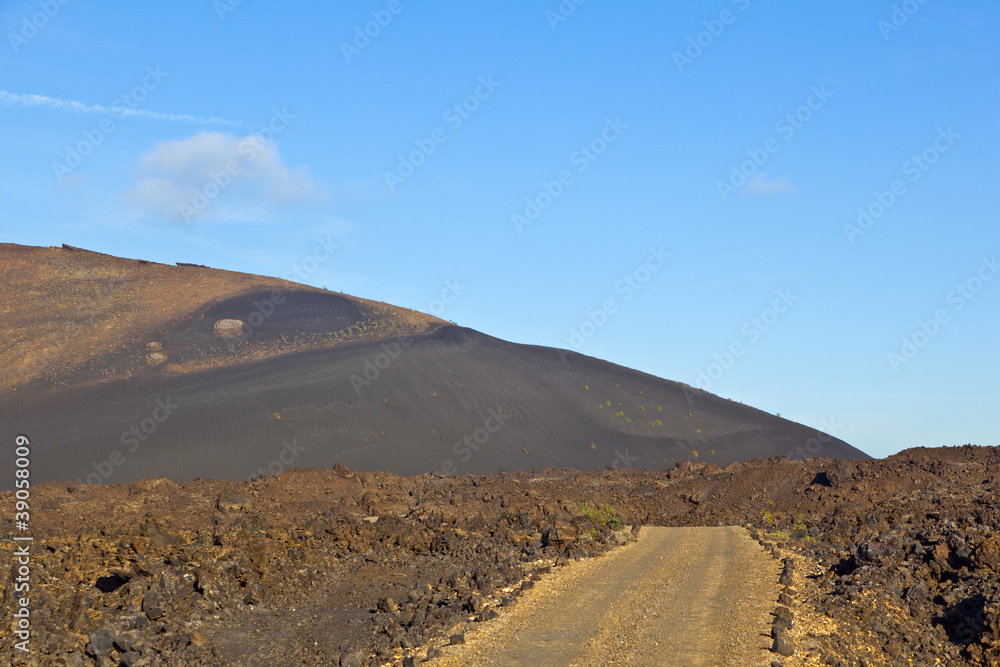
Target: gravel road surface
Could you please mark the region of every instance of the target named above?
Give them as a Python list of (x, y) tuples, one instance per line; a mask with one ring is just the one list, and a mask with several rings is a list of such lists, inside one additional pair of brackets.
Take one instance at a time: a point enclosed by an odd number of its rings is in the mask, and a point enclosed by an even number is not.
[(680, 528), (644, 527), (637, 542), (598, 559), (573, 563), (545, 578), (509, 612), (469, 637), (466, 645), (448, 647), (441, 665), (570, 666), (627, 665), (686, 667), (733, 665), (744, 667), (771, 664), (770, 613), (777, 603), (779, 566), (740, 527)]

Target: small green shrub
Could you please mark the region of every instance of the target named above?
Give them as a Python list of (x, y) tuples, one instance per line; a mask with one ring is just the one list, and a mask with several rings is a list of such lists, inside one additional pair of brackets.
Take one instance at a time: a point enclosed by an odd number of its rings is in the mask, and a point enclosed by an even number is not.
[(622, 521), (615, 511), (606, 502), (602, 509), (583, 502), (580, 503), (581, 511), (593, 522), (602, 524), (615, 530), (621, 527)]

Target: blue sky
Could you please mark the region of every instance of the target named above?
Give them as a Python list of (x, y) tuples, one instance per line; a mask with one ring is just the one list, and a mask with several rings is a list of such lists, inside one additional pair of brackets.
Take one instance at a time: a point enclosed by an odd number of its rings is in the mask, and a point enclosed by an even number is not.
[[(1000, 6), (989, 0), (813, 3), (749, 0), (682, 3), (571, 1), (437, 5), (411, 0), (273, 5), (252, 0), (170, 4), (0, 1), (0, 241), (32, 245), (75, 245), (117, 255), (283, 276), (296, 269), (311, 284), (426, 311), (507, 340), (571, 349), (696, 386), (828, 431), (878, 457), (915, 445), (1000, 444), (999, 241), (995, 196), (1000, 137), (998, 102)], [(317, 248), (335, 243), (331, 259), (315, 262)]]

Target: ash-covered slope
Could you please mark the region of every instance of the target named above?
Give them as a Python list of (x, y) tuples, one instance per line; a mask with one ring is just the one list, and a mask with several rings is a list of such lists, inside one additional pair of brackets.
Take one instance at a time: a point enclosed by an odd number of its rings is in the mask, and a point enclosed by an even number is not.
[[(297, 467), (329, 467), (338, 461), (357, 470), (385, 470), (404, 475), (438, 471), (455, 475), (567, 466), (590, 471), (608, 466), (662, 469), (683, 458), (723, 465), (757, 457), (819, 455), (840, 458), (868, 458), (865, 454), (837, 439), (767, 413), (679, 384), (575, 353), (505, 342), (469, 329), (443, 324), (417, 334), (383, 333), (365, 312), (372, 307), (338, 294), (288, 289), (248, 337), (234, 341), (216, 336), (213, 323), (226, 318), (249, 320), (247, 312), (268, 296), (267, 292), (228, 295), (131, 340), (125, 345), (92, 356), (89, 364), (59, 375), (55, 385), (40, 379), (1, 396), (3, 438), (25, 433), (32, 440), (32, 482), (51, 480), (114, 483), (161, 476), (180, 481), (199, 477), (238, 480)], [(151, 342), (168, 360), (152, 366), (142, 361)], [(135, 370), (107, 377), (100, 369), (130, 364)], [(11, 447), (0, 449), (0, 468), (13, 465)]]

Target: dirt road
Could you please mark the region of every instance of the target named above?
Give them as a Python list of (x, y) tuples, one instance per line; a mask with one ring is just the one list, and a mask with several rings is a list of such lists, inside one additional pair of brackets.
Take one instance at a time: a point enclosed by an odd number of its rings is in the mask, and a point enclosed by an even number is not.
[(571, 666), (630, 665), (684, 667), (735, 665), (742, 667), (770, 664), (769, 614), (776, 604), (780, 566), (739, 528), (670, 528), (644, 527), (638, 542), (604, 557), (561, 568), (542, 581), (509, 612), (472, 637), (468, 645), (450, 647), (442, 665)]

